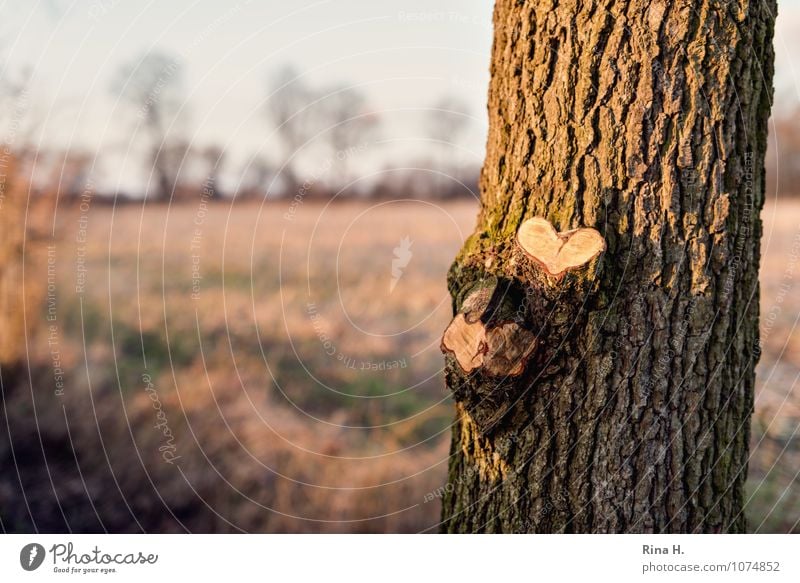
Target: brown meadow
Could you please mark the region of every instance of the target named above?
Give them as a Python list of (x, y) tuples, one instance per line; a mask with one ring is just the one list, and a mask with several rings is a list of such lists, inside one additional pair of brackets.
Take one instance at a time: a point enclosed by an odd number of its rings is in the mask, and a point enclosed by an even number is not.
[[(50, 273), (42, 256), (26, 263), (26, 286), (46, 286), (48, 277), (55, 277), (55, 297), (28, 303), (26, 314), (37, 323), (26, 342), (30, 377), (21, 369), (3, 389), (10, 443), (0, 443), (0, 498), (5, 531), (90, 531), (411, 532), (436, 530), (447, 464), (453, 406), (444, 388), (439, 339), (452, 314), (444, 276), (465, 235), (471, 232), (478, 206), (472, 202), (427, 203), (422, 201), (302, 203), (287, 215), (288, 203), (184, 203), (174, 206), (110, 205), (96, 201), (58, 209)], [(796, 471), (800, 458), (797, 376), (800, 371), (800, 346), (795, 329), (800, 308), (796, 285), (800, 247), (800, 202), (785, 200), (765, 208), (762, 277), (762, 355), (753, 429), (748, 511), (751, 529), (758, 532), (797, 531), (800, 508)], [(55, 364), (63, 373), (63, 391), (56, 386)]]

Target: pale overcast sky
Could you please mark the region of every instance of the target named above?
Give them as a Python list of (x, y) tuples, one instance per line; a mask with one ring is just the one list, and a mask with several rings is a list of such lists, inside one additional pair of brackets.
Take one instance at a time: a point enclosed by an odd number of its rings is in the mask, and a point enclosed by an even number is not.
[(50, 143), (122, 148), (128, 121), (108, 89), (119, 66), (153, 50), (176, 55), (184, 63), (189, 121), (195, 143), (221, 142), (234, 157), (248, 156), (254, 149), (271, 147), (263, 141), (272, 129), (263, 112), (269, 73), (288, 63), (295, 65), (317, 87), (341, 83), (362, 87), (375, 111), (385, 111), (386, 133), (413, 151), (412, 139), (424, 136), (424, 109), (433, 106), (439, 98), (454, 93), (465, 103), (474, 119), (463, 136), (463, 144), (477, 163), (482, 155), (486, 124), (484, 108), (491, 37), (491, 3), (482, 1), (372, 0), (231, 1), (136, 2), (131, 0), (41, 1), (10, 0), (3, 3), (5, 18), (0, 28), (0, 42), (8, 64), (29, 64), (34, 73), (31, 94), (38, 118), (46, 111), (40, 134)]
[[(90, 146), (94, 148), (123, 148), (128, 120), (109, 91), (110, 81), (121, 65), (151, 50), (177, 55), (185, 66), (187, 113), (194, 141), (199, 144), (216, 142), (224, 145), (234, 158), (248, 156), (252, 151), (271, 147), (264, 139), (272, 129), (263, 114), (268, 75), (285, 63), (295, 64), (316, 87), (343, 83), (363, 88), (375, 110), (387, 112), (387, 133), (413, 151), (415, 139), (424, 136), (425, 110), (446, 94), (458, 96), (468, 107), (472, 120), (462, 139), (466, 158), (482, 159), (486, 126), (485, 103), (491, 37), (491, 1), (485, 0), (303, 0), (290, 2), (245, 0), (150, 1), (114, 0), (6, 0), (2, 5), (4, 17), (0, 29), (0, 46), (5, 62), (12, 66), (29, 65), (33, 72), (30, 108), (38, 115), (37, 138), (50, 143)], [(795, 57), (800, 54), (800, 1), (781, 0), (776, 37), (778, 58), (776, 84), (778, 99), (790, 101), (799, 95)], [(390, 159), (389, 149), (381, 155)]]

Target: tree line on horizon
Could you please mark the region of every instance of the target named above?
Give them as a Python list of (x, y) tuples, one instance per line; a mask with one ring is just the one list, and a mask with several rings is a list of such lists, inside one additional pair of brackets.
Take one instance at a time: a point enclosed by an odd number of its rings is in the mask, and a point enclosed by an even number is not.
[[(422, 141), (428, 145), (418, 156), (394, 167), (388, 163), (371, 177), (351, 184), (357, 176), (353, 159), (365, 145), (385, 138), (384, 121), (360, 88), (342, 83), (318, 88), (291, 64), (282, 66), (267, 76), (262, 119), (268, 135), (269, 157), (257, 152), (244, 162), (232, 159), (220, 144), (193, 143), (186, 114), (187, 104), (183, 66), (178, 58), (156, 50), (121, 65), (108, 88), (110, 97), (118, 98), (120, 115), (133, 125), (128, 139), (140, 148), (139, 175), (145, 186), (140, 189), (105, 187), (94, 178), (106, 152), (77, 147), (71, 149), (35, 147), (25, 139), (22, 117), (27, 117), (27, 127), (37, 128), (24, 69), (14, 77), (7, 67), (0, 83), (7, 116), (4, 138), (6, 157), (13, 154), (16, 177), (29, 176), (29, 191), (36, 195), (56, 195), (61, 202), (78, 201), (89, 192), (99, 200), (173, 202), (200, 198), (245, 200), (260, 199), (276, 200), (298, 198), (323, 200), (360, 198), (379, 199), (407, 198), (426, 199), (477, 198), (480, 164), (453, 161), (453, 151), (469, 122), (466, 105), (453, 95), (437, 100), (423, 115)], [(778, 103), (773, 110), (766, 160), (767, 193), (788, 196), (800, 195), (800, 103)], [(308, 163), (308, 149), (316, 155), (316, 163)]]
[[(318, 88), (293, 66), (284, 65), (267, 76), (262, 114), (269, 155), (257, 152), (244, 161), (232, 159), (221, 144), (192, 142), (183, 64), (177, 58), (163, 52), (150, 52), (121, 66), (109, 85), (109, 95), (117, 100), (120, 120), (130, 124), (126, 147), (136, 146), (141, 189), (107, 187), (95, 178), (105, 156), (116, 154), (79, 147), (69, 149), (34, 147), (18, 136), (13, 137), (16, 160), (26, 167), (32, 194), (57, 195), (61, 202), (77, 201), (88, 193), (119, 202), (131, 201), (166, 202), (198, 199), (273, 199), (392, 198), (442, 199), (477, 196), (479, 163), (456, 162), (450, 150), (468, 127), (467, 107), (457, 98), (447, 96), (421, 112), (424, 124), (422, 140), (427, 146), (400, 164), (387, 163), (369, 179), (353, 181), (358, 177), (356, 157), (368, 145), (387, 139), (383, 116), (372, 108), (363, 89), (342, 83)], [(14, 86), (17, 95), (30, 99), (24, 80), (17, 79)]]

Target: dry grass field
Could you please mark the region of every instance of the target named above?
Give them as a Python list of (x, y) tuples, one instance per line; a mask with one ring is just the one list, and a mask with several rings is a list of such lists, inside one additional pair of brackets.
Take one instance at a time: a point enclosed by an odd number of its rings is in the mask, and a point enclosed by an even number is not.
[[(59, 208), (50, 259), (27, 268), (26, 281), (53, 282), (28, 343), (32, 391), (23, 384), (5, 392), (14, 452), (0, 444), (3, 478), (0, 489), (5, 530), (108, 531), (412, 532), (436, 529), (439, 513), (437, 492), (445, 483), (452, 405), (444, 389), (439, 338), (451, 315), (445, 283), (446, 268), (475, 221), (476, 204), (464, 201), (437, 204), (414, 201), (319, 204), (186, 204), (170, 207), (112, 206), (93, 201), (87, 207)], [(763, 355), (759, 370), (747, 512), (754, 532), (784, 532), (799, 529), (800, 407), (797, 379), (800, 368), (800, 335), (795, 330), (799, 313), (800, 202), (788, 201), (766, 207), (762, 302)]]
[(750, 530), (757, 532), (800, 532), (800, 413), (800, 330), (797, 323), (800, 318), (800, 199), (784, 199), (777, 203), (767, 204), (762, 214), (765, 232), (762, 240), (761, 289), (761, 358), (757, 371), (757, 384), (751, 440), (751, 454), (748, 487), (748, 514)]

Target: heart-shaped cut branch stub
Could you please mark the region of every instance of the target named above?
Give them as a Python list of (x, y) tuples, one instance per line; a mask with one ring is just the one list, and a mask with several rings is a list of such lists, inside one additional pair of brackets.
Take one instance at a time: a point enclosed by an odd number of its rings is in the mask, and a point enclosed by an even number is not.
[(489, 375), (498, 377), (517, 376), (524, 371), (528, 358), (536, 345), (536, 338), (534, 334), (512, 321), (502, 322), (487, 327), (479, 320), (470, 322), (464, 313), (458, 313), (444, 332), (441, 347), (442, 351), (453, 355), (461, 368), (466, 374), (480, 368)]
[(582, 228), (558, 233), (545, 218), (535, 217), (524, 222), (520, 227), (517, 233), (517, 243), (526, 254), (544, 268), (549, 275), (558, 278), (568, 271), (582, 267), (601, 254), (605, 249), (605, 242), (602, 236), (597, 230), (590, 228)]

